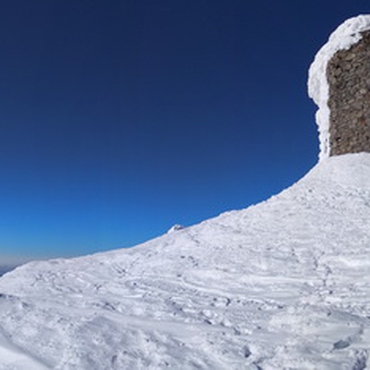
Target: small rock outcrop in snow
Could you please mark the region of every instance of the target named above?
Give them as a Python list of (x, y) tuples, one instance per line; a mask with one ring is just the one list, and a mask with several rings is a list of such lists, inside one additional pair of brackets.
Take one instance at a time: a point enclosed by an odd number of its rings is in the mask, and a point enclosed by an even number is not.
[(370, 111), (369, 107), (370, 97), (370, 68), (368, 62), (368, 57), (370, 53), (370, 46), (368, 40), (368, 32), (370, 28), (370, 15), (360, 15), (345, 22), (332, 33), (328, 41), (317, 54), (310, 68), (308, 86), (310, 96), (319, 107), (316, 117), (320, 136), (320, 159), (333, 155), (366, 151), (370, 151)]
[(176, 231), (178, 231), (184, 229), (184, 226), (183, 226), (179, 224), (176, 224), (172, 226), (167, 232), (168, 233), (172, 233)]

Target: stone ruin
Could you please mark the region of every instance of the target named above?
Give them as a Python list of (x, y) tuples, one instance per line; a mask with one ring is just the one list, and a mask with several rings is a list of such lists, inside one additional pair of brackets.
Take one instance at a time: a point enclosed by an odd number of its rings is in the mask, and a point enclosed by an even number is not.
[(333, 32), (326, 43), (317, 53), (309, 69), (308, 90), (310, 96), (318, 106), (316, 117), (319, 130), (320, 148), (320, 160), (332, 156), (350, 153), (370, 152), (370, 15), (366, 14), (348, 19)]
[(327, 65), (326, 75), (329, 88), (329, 95), (327, 103), (330, 110), (329, 123), (329, 156), (339, 155), (349, 153), (370, 152), (370, 31), (361, 32), (362, 39), (346, 50), (338, 50), (329, 61)]

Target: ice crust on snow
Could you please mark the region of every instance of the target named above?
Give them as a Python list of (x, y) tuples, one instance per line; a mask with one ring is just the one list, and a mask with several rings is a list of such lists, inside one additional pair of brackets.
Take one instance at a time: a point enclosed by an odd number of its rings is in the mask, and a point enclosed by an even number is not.
[(362, 370), (369, 366), (370, 346), (370, 152), (331, 157), (317, 164), (304, 178), (288, 189), (264, 202), (240, 211), (232, 211), (177, 232), (173, 232), (136, 247), (73, 259), (33, 262), (18, 268), (0, 278), (0, 369), (24, 370), (35, 369), (73, 370), (170, 369), (254, 370), (263, 369), (314, 369), (327, 370), (350, 369)]
[(360, 15), (356, 17), (348, 19), (335, 30), (330, 36), (328, 41), (319, 51), (316, 55), (309, 69), (308, 88), (309, 95), (315, 102), (319, 108), (316, 114), (316, 120), (319, 130), (320, 151), (319, 158), (321, 160), (327, 158), (330, 151), (329, 130), (330, 110), (328, 106), (329, 92), (329, 88), (326, 75), (327, 65), (330, 60), (337, 51), (342, 50), (347, 50), (353, 45), (360, 41), (362, 37), (361, 33), (370, 29), (370, 15)]

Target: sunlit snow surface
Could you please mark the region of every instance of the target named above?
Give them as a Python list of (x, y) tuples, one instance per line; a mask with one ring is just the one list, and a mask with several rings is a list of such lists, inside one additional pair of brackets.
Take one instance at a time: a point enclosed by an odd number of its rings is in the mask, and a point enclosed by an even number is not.
[(330, 110), (328, 106), (329, 92), (329, 88), (326, 75), (328, 63), (335, 53), (340, 50), (347, 50), (353, 45), (360, 41), (362, 37), (361, 33), (370, 29), (370, 15), (360, 15), (356, 17), (348, 19), (335, 30), (330, 36), (328, 41), (319, 51), (316, 55), (314, 61), (310, 67), (309, 74), (308, 87), (309, 95), (315, 102), (319, 108), (316, 114), (316, 120), (319, 128), (320, 150), (320, 160), (329, 156), (330, 149), (329, 134), (329, 126)]
[(195, 226), (176, 231), (129, 250), (121, 250), (75, 259), (30, 263), (0, 277), (0, 369), (64, 369), (238, 369), (345, 369), (360, 370), (366, 368), (370, 347), (370, 154), (362, 153), (330, 158), (322, 162), (298, 183), (267, 201), (242, 211), (229, 212)]

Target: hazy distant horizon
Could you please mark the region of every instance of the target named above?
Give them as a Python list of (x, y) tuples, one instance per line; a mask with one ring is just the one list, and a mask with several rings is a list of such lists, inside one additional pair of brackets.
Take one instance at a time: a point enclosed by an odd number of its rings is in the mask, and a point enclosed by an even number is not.
[(6, 273), (12, 270), (18, 266), (16, 265), (0, 265), (0, 277)]

